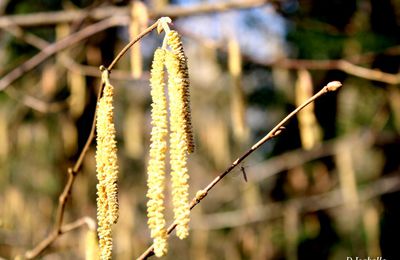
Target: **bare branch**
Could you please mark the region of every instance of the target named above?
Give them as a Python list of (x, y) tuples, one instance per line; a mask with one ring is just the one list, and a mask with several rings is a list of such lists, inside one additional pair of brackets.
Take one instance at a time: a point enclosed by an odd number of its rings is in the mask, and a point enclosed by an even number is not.
[(400, 84), (400, 74), (393, 74), (384, 72), (374, 69), (367, 68), (363, 67), (353, 64), (348, 61), (342, 59), (338, 60), (305, 60), (283, 59), (285, 60), (278, 61), (274, 63), (267, 63), (258, 61), (257, 63), (263, 64), (269, 66), (274, 66), (292, 69), (298, 69), (303, 68), (317, 70), (331, 70), (336, 69), (344, 72), (350, 75), (366, 79), (371, 80), (382, 82), (390, 84)]
[[(400, 84), (400, 73), (394, 74), (383, 72), (379, 70), (364, 67), (354, 64), (358, 62), (365, 62), (366, 60), (370, 60), (374, 53), (368, 52), (367, 53), (356, 55), (353, 57), (349, 57), (349, 60), (342, 59), (334, 60), (314, 60), (292, 59), (285, 58), (283, 59), (272, 61), (267, 61), (247, 56), (243, 57), (248, 61), (258, 64), (270, 67), (278, 67), (290, 69), (328, 70), (339, 70), (351, 75), (369, 80), (373, 80), (389, 84)], [(226, 52), (225, 45), (215, 41), (201, 37), (190, 31), (181, 29), (180, 31), (186, 36), (206, 46), (210, 46), (214, 48), (218, 48)], [(389, 55), (397, 55), (399, 52), (399, 46), (392, 46), (381, 53), (385, 53)]]
[(0, 79), (0, 91), (4, 89), (27, 72), (33, 69), (45, 60), (50, 57), (56, 53), (73, 45), (78, 43), (84, 39), (89, 37), (108, 28), (119, 25), (126, 24), (127, 20), (115, 17), (113, 17), (94, 24), (90, 25), (83, 29), (57, 42), (50, 45), (34, 56), (25, 62), (21, 65), (11, 71)]
[[(282, 131), (284, 125), (294, 116), (301, 110), (308, 105), (313, 102), (320, 97), (328, 92), (335, 91), (343, 85), (339, 81), (334, 81), (329, 83), (317, 93), (302, 104), (293, 111), (288, 115), (281, 121), (266, 135), (256, 143), (248, 150), (244, 154), (239, 157), (223, 172), (212, 181), (203, 189), (198, 191), (195, 197), (192, 201), (190, 205), (191, 210), (205, 198), (210, 190), (235, 168), (245, 159), (262, 145), (271, 139), (279, 135)], [(151, 246), (141, 255), (136, 259), (146, 259), (154, 254), (153, 251), (153, 246)], [(176, 227), (176, 223), (172, 223), (168, 228), (167, 233), (170, 234)]]
[[(7, 27), (11, 24), (15, 24), (22, 27), (33, 26), (53, 25), (59, 23), (69, 23), (86, 17), (95, 20), (100, 20), (112, 17), (118, 17), (126, 19), (129, 15), (129, 7), (123, 7), (107, 6), (92, 9), (90, 12), (86, 10), (72, 10), (51, 12), (47, 12), (19, 15), (10, 15), (0, 17), (0, 27)], [(197, 5), (183, 6), (170, 5), (160, 10), (149, 10), (149, 16), (156, 19), (163, 16), (180, 17), (203, 14), (227, 11), (234, 9), (244, 9), (260, 7), (268, 3), (279, 2), (275, 0), (253, 0), (243, 1), (207, 3)]]
[(54, 232), (52, 233), (45, 239), (40, 243), (33, 249), (25, 253), (25, 258), (30, 259), (34, 258), (40, 254), (44, 249), (48, 247), (61, 235), (71, 231), (79, 228), (83, 226), (83, 225), (87, 225), (89, 229), (93, 230), (96, 226), (95, 221), (91, 218), (87, 216), (79, 219), (71, 223), (69, 223), (65, 225), (60, 228), (59, 232)]

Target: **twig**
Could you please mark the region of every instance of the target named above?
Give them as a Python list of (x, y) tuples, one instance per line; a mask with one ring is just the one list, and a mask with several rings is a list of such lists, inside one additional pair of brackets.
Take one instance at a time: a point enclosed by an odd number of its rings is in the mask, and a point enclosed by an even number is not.
[(158, 20), (154, 23), (144, 31), (141, 33), (134, 39), (130, 42), (121, 50), (108, 67), (107, 69), (111, 72), (114, 66), (120, 59), (135, 43), (141, 39), (146, 35), (156, 28), (157, 28), (158, 24), (159, 24), (159, 20)]
[(340, 70), (350, 75), (356, 76), (362, 78), (370, 80), (378, 81), (390, 84), (396, 84), (400, 83), (400, 73), (394, 74), (383, 72), (375, 69), (371, 69), (363, 67), (353, 64), (348, 61), (342, 59), (336, 60), (301, 60), (285, 59), (272, 63), (266, 63), (262, 61), (257, 61), (257, 63), (269, 66), (274, 66), (287, 68), (294, 69), (304, 68), (318, 70), (322, 70), (335, 69)]
[[(12, 98), (23, 103), (26, 106), (43, 113), (54, 113), (63, 109), (68, 105), (64, 102), (56, 102), (52, 103), (46, 102), (32, 96), (26, 95), (21, 94), (23, 93), (17, 93), (16, 90), (10, 89), (6, 89), (5, 93)], [(45, 49), (52, 44), (35, 35), (31, 33), (25, 31), (17, 25), (11, 25), (3, 29), (8, 32), (15, 37), (18, 38), (35, 47), (38, 49)], [(61, 63), (65, 68), (82, 75), (86, 75), (96, 77), (102, 77), (99, 74), (99, 69), (93, 66), (83, 65), (77, 63), (69, 56), (61, 52), (60, 57)], [(134, 80), (129, 72), (119, 71), (113, 70), (112, 78), (119, 80)], [(147, 80), (149, 76), (147, 72), (140, 80)]]
[[(256, 143), (248, 150), (244, 154), (239, 157), (223, 172), (218, 176), (209, 184), (203, 189), (198, 191), (196, 195), (191, 202), (190, 207), (191, 210), (198, 204), (207, 196), (209, 191), (217, 184), (246, 158), (252, 153), (256, 150), (262, 145), (269, 140), (277, 136), (281, 133), (284, 126), (288, 121), (302, 109), (312, 102), (328, 92), (335, 91), (343, 85), (339, 81), (334, 81), (329, 83), (322, 89), (317, 93), (293, 111), (288, 115), (281, 121), (266, 135)], [(153, 251), (153, 246), (150, 246), (144, 253), (136, 259), (146, 259), (154, 254)], [(172, 223), (168, 228), (167, 233), (170, 234), (176, 227), (176, 223)]]
[(56, 113), (66, 108), (68, 104), (64, 101), (56, 102), (47, 102), (39, 99), (33, 96), (28, 95), (20, 93), (16, 90), (11, 88), (8, 89), (3, 92), (5, 93), (10, 97), (15, 100), (34, 110), (38, 111), (42, 113)]
[(180, 7), (171, 5), (167, 6), (161, 10), (157, 11), (149, 11), (150, 16), (153, 17), (168, 16), (172, 18), (189, 16), (205, 14), (211, 13), (228, 11), (234, 9), (244, 9), (255, 8), (266, 5), (266, 4), (280, 1), (262, 0), (248, 0), (246, 1), (241, 1), (221, 2), (205, 3)]
[[(95, 136), (95, 131), (97, 111), (97, 106), (96, 108), (90, 133), (84, 146), (80, 154), (78, 159), (72, 168), (68, 168), (68, 179), (63, 191), (59, 197), (59, 201), (55, 221), (52, 232), (42, 241), (34, 248), (30, 250), (25, 253), (25, 257), (29, 259), (33, 258), (37, 256), (41, 253), (55, 241), (63, 232), (62, 225), (64, 216), (65, 208), (67, 202), (73, 186), (76, 177), (82, 165), (85, 156)], [(147, 34), (157, 27), (158, 21), (152, 25), (139, 35), (127, 45), (131, 46), (140, 39)], [(126, 52), (127, 48), (125, 47), (118, 56), (109, 67), (110, 72), (113, 67), (112, 65), (116, 63), (121, 56)], [(98, 102), (102, 94), (104, 85), (105, 84), (101, 83), (100, 88), (98, 92), (97, 101)], [(100, 66), (100, 70), (105, 69), (104, 66)], [(71, 225), (70, 228), (75, 226)]]
[(59, 232), (57, 233), (53, 232), (45, 239), (40, 243), (38, 245), (35, 249), (26, 252), (24, 256), (28, 259), (31, 259), (37, 256), (47, 247), (53, 242), (61, 235), (76, 229), (79, 228), (84, 225), (87, 225), (89, 229), (95, 229), (96, 224), (94, 220), (87, 216), (79, 219), (73, 222), (67, 224), (61, 227)]
[(108, 28), (119, 25), (126, 22), (127, 20), (115, 17), (113, 17), (94, 24), (90, 25), (79, 31), (61, 40), (50, 45), (40, 52), (25, 62), (21, 65), (11, 71), (0, 79), (0, 91), (4, 89), (27, 72), (31, 70), (37, 66), (45, 60), (53, 55), (58, 52), (75, 44), (92, 35), (102, 31)]
[[(129, 15), (129, 7), (123, 7), (107, 6), (105, 7), (95, 8), (88, 13), (87, 11), (78, 10), (74, 10), (50, 12), (46, 12), (20, 15), (9, 15), (0, 17), (0, 27), (7, 27), (11, 24), (15, 24), (22, 27), (33, 26), (53, 25), (60, 23), (68, 23), (87, 17), (94, 20), (100, 20), (114, 16), (123, 18), (127, 18)], [(280, 1), (262, 0), (249, 0), (245, 1), (237, 1), (221, 3), (204, 3), (199, 5), (183, 6), (171, 5), (167, 6), (161, 10), (149, 10), (149, 18), (158, 18), (163, 16), (180, 17), (226, 11), (234, 9), (242, 9), (255, 8), (270, 3)]]
[[(348, 60), (343, 59), (331, 60), (315, 60), (289, 59), (285, 58), (280, 60), (271, 61), (267, 61), (247, 56), (243, 57), (247, 60), (260, 65), (271, 67), (278, 67), (290, 69), (328, 70), (339, 70), (351, 75), (362, 78), (381, 82), (389, 84), (400, 84), (400, 73), (394, 74), (380, 71), (380, 70), (363, 67), (353, 63), (356, 63), (368, 60), (374, 53), (369, 52), (362, 54), (356, 55), (353, 57), (349, 57)], [(206, 46), (210, 46), (214, 48), (218, 48), (226, 52), (225, 45), (213, 40), (203, 38), (188, 30), (180, 29), (181, 32), (186, 36)], [(393, 46), (382, 52), (391, 55), (397, 54), (399, 50), (399, 46)]]

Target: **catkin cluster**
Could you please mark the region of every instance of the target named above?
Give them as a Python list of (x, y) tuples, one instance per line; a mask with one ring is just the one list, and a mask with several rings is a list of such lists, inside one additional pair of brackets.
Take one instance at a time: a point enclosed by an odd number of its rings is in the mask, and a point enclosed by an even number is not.
[[(148, 167), (148, 190), (147, 194), (148, 200), (148, 223), (154, 243), (154, 254), (159, 257), (165, 255), (167, 251), (167, 232), (165, 227), (164, 208), (165, 162), (167, 147), (167, 138), (169, 134), (172, 196), (175, 222), (177, 226), (177, 236), (182, 239), (188, 236), (190, 207), (188, 190), (189, 186), (188, 182), (189, 178), (187, 166), (187, 155), (194, 151), (194, 145), (191, 121), (187, 59), (183, 51), (181, 40), (176, 31), (170, 31), (167, 35), (167, 44), (170, 49), (156, 49), (153, 60), (150, 79), (152, 102), (152, 129), (151, 134), (150, 157)], [(169, 123), (169, 132), (168, 130), (167, 107), (164, 78), (164, 65), (168, 73)]]
[(96, 152), (96, 166), (98, 183), (97, 186), (97, 208), (98, 230), (100, 253), (101, 259), (111, 259), (112, 251), (112, 245), (111, 226), (117, 222), (118, 218), (118, 197), (117, 176), (118, 172), (117, 157), (117, 151), (115, 133), (116, 133), (113, 121), (113, 103), (114, 87), (110, 84), (107, 70), (103, 70), (102, 77), (102, 83), (104, 87), (103, 94), (98, 103), (97, 111), (96, 126), (97, 137), (96, 138), (97, 143)]

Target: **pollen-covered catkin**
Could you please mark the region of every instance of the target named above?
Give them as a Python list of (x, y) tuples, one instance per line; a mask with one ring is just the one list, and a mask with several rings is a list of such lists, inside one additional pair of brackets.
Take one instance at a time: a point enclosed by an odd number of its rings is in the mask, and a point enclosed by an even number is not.
[(168, 132), (167, 113), (167, 108), (166, 99), (164, 91), (164, 70), (165, 50), (159, 48), (155, 51), (152, 65), (150, 81), (151, 86), (152, 108), (151, 114), (152, 122), (150, 153), (148, 168), (148, 178), (147, 182), (148, 188), (147, 196), (149, 199), (147, 205), (148, 225), (151, 231), (151, 236), (154, 240), (154, 252), (157, 257), (161, 257), (167, 253), (167, 239), (166, 222), (164, 218), (164, 200), (165, 172), (165, 158), (167, 147), (166, 137)]
[(177, 72), (176, 79), (182, 87), (182, 92), (181, 96), (183, 104), (183, 108), (182, 112), (184, 117), (184, 127), (186, 135), (187, 151), (189, 153), (193, 153), (195, 148), (194, 141), (191, 119), (190, 96), (189, 85), (190, 85), (188, 69), (187, 62), (187, 58), (184, 52), (183, 47), (180, 36), (177, 31), (171, 30), (167, 36), (167, 43), (175, 57), (177, 58), (178, 62)]
[(169, 75), (168, 80), (169, 105), (170, 115), (170, 157), (171, 171), (172, 193), (172, 199), (174, 210), (174, 217), (177, 224), (176, 231), (177, 236), (181, 239), (188, 237), (189, 228), (190, 210), (188, 190), (189, 186), (188, 182), (189, 178), (187, 166), (187, 157), (188, 151), (186, 121), (185, 113), (188, 113), (185, 109), (184, 88), (186, 87), (182, 79), (182, 70), (179, 59), (175, 53), (166, 50), (166, 59), (165, 63)]
[(98, 103), (97, 113), (96, 128), (97, 135), (96, 139), (97, 143), (96, 154), (96, 166), (98, 183), (97, 186), (97, 211), (98, 227), (99, 243), (101, 254), (101, 259), (111, 259), (112, 247), (111, 225), (118, 221), (118, 197), (117, 176), (118, 172), (117, 157), (117, 151), (115, 133), (116, 133), (113, 121), (113, 102), (114, 88), (110, 83), (108, 77), (108, 71), (104, 70), (102, 77), (102, 82), (104, 86), (103, 94)]

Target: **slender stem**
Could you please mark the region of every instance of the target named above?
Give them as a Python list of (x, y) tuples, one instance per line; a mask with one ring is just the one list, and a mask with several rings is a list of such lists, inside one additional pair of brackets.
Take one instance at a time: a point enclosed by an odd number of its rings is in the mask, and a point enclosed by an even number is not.
[(108, 67), (107, 69), (111, 72), (116, 63), (120, 60), (123, 55), (138, 41), (144, 37), (146, 35), (156, 28), (157, 28), (159, 22), (157, 19), (157, 21), (140, 34), (134, 39), (125, 46), (114, 59)]
[[(323, 95), (329, 92), (335, 91), (343, 85), (339, 81), (334, 81), (329, 83), (317, 93), (314, 95), (293, 111), (277, 124), (272, 130), (256, 143), (248, 150), (241, 155), (223, 172), (212, 181), (203, 189), (198, 191), (196, 195), (193, 199), (190, 205), (191, 210), (205, 198), (210, 190), (217, 184), (246, 158), (252, 153), (269, 140), (277, 136), (281, 133), (284, 128), (283, 126), (302, 109)], [(153, 251), (153, 244), (141, 255), (136, 259), (141, 260), (146, 259), (154, 254)], [(175, 229), (177, 224), (174, 222), (168, 227), (167, 232), (169, 234)]]
[(121, 19), (113, 17), (88, 26), (81, 30), (61, 40), (50, 45), (34, 56), (19, 66), (8, 73), (0, 79), (0, 91), (5, 89), (19, 78), (36, 67), (44, 61), (56, 53), (73, 45), (92, 35), (105, 30), (105, 29), (121, 24)]
[(31, 259), (36, 257), (45, 249), (49, 246), (61, 235), (71, 231), (79, 228), (85, 225), (87, 225), (89, 229), (94, 229), (95, 225), (95, 221), (91, 218), (86, 216), (79, 219), (73, 222), (66, 224), (59, 229), (61, 230), (57, 233), (53, 232), (36, 246), (35, 248), (25, 253), (25, 257), (28, 259)]

